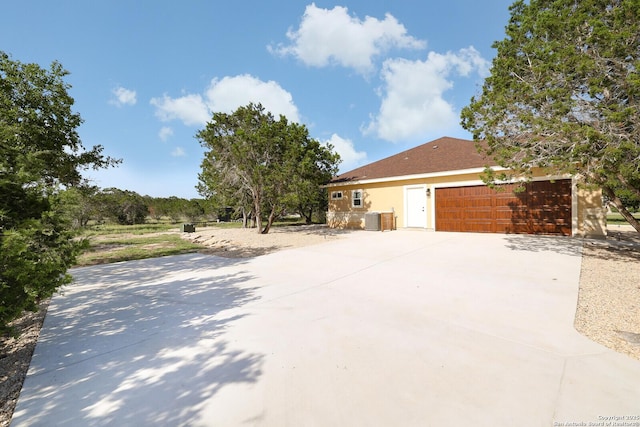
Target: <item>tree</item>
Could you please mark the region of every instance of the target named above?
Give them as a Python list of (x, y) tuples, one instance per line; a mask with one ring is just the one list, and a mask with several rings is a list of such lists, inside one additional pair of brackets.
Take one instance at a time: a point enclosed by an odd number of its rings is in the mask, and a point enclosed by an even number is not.
[(116, 160), (103, 156), (101, 145), (86, 151), (82, 144), (76, 130), (82, 121), (80, 115), (72, 111), (73, 100), (68, 93), (69, 85), (63, 81), (68, 72), (56, 61), (47, 70), (36, 64), (26, 64), (12, 60), (4, 51), (0, 54), (0, 328), (5, 328), (10, 321), (26, 310), (35, 310), (39, 300), (51, 296), (59, 286), (70, 282), (71, 278), (66, 272), (73, 263), (82, 243), (73, 240), (74, 234), (58, 196), (60, 189), (82, 185), (81, 171), (89, 167), (100, 168), (116, 164)]
[(149, 212), (148, 207), (144, 198), (136, 192), (128, 190), (123, 190), (116, 188), (108, 188), (99, 192), (94, 198), (95, 202), (99, 207), (103, 216), (110, 218), (123, 225), (143, 224)]
[(144, 202), (148, 207), (148, 211), (149, 217), (156, 221), (160, 221), (162, 217), (165, 213), (163, 210), (163, 203), (161, 198), (156, 198), (148, 195), (144, 195), (143, 198)]
[(511, 17), (506, 29), (506, 39), (494, 43), (497, 53), (482, 91), (462, 112), (462, 126), (473, 133), (474, 139), (486, 141), (485, 151), (502, 166), (510, 168), (514, 174), (531, 175), (532, 167), (540, 167), (550, 173), (576, 174), (588, 185), (601, 187), (605, 196), (639, 233), (640, 223), (629, 213), (628, 204), (640, 198), (640, 16), (640, 0), (530, 0), (527, 5), (524, 0), (518, 0), (510, 7)]
[(195, 223), (202, 219), (204, 215), (205, 211), (203, 207), (198, 199), (191, 199), (189, 200), (185, 200), (184, 206), (183, 208), (183, 212), (185, 216), (191, 223)]
[(58, 201), (62, 211), (65, 213), (73, 228), (79, 228), (86, 227), (88, 223), (91, 219), (95, 219), (98, 213), (97, 207), (94, 198), (98, 191), (98, 187), (86, 184), (81, 185), (68, 188), (58, 194)]
[[(331, 152), (332, 147), (325, 147), (309, 137), (306, 126), (290, 122), (283, 115), (277, 120), (258, 103), (239, 108), (232, 114), (214, 113), (211, 121), (197, 135), (198, 140), (207, 149), (199, 178), (198, 190), (201, 195), (217, 200), (217, 206), (240, 206), (245, 219), (250, 214), (254, 217), (259, 233), (268, 233), (273, 221), (288, 210), (293, 210), (307, 201), (301, 200), (309, 183), (317, 188), (323, 183), (319, 179), (335, 174), (339, 156)], [(263, 218), (266, 222), (263, 228)]]
[(313, 223), (313, 212), (327, 211), (328, 203), (327, 192), (325, 188), (321, 188), (320, 185), (329, 182), (337, 171), (336, 167), (340, 160), (339, 155), (331, 150), (332, 146), (325, 150), (318, 141), (310, 139), (306, 145), (299, 147), (306, 151), (299, 157), (302, 161), (297, 165), (299, 170), (298, 174), (292, 177), (295, 181), (293, 186), (296, 202), (295, 209), (305, 220), (307, 224)]

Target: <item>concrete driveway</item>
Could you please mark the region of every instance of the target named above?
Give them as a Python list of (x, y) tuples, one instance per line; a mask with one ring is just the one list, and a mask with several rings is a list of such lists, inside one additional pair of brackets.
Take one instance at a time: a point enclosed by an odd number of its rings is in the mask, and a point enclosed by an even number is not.
[(573, 328), (581, 259), (581, 240), (563, 238), (398, 231), (381, 233), (362, 231), (339, 240), (251, 259), (227, 259), (196, 254), (78, 269), (73, 272), (77, 282), (53, 298), (11, 426), (151, 425), (228, 426), (503, 426), (590, 425), (611, 417), (640, 416), (640, 362), (602, 347), (577, 333)]

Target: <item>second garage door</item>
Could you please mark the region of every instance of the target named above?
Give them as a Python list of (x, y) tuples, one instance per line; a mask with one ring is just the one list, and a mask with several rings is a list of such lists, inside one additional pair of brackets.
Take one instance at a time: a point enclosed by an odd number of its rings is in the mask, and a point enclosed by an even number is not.
[(483, 186), (439, 188), (435, 190), (436, 231), (511, 233), (571, 235), (571, 180), (558, 180), (553, 182), (549, 181), (540, 181), (527, 183), (523, 192), (514, 193), (515, 184), (503, 185), (499, 191)]

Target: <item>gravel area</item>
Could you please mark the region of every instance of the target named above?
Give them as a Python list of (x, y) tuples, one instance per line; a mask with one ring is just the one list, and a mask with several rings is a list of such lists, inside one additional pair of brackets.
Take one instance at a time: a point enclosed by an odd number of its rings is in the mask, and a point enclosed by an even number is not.
[(49, 302), (48, 300), (41, 303), (38, 312), (28, 312), (20, 318), (11, 323), (16, 336), (0, 336), (0, 427), (8, 427), (25, 377), (27, 373)]
[(325, 242), (329, 240), (341, 238), (355, 231), (350, 230), (343, 230), (331, 229), (324, 225), (298, 225), (272, 228), (268, 234), (261, 234), (255, 229), (206, 227), (196, 229), (195, 233), (182, 233), (182, 237), (210, 248), (206, 252), (219, 256), (239, 258), (258, 256), (280, 250), (312, 245)]
[(605, 241), (599, 240), (585, 240), (584, 244), (579, 293), (575, 321), (575, 329), (596, 342), (616, 351), (640, 360), (640, 233), (635, 232), (630, 226), (609, 226), (610, 238)]
[[(602, 345), (640, 360), (640, 259), (640, 234), (628, 226), (609, 226), (610, 237), (606, 240), (585, 239), (579, 290), (575, 320), (575, 327), (579, 332)], [(324, 226), (275, 227), (268, 235), (259, 235), (255, 229), (222, 229), (213, 227), (200, 229), (193, 233), (182, 233), (182, 237), (207, 245), (208, 253), (229, 257), (248, 257), (257, 256), (284, 249), (311, 245), (347, 236), (351, 232), (330, 229)], [(48, 305), (48, 301), (42, 303), (38, 313), (28, 313), (13, 323), (15, 330), (21, 334), (17, 337), (0, 336), (0, 427), (8, 427), (33, 353)]]

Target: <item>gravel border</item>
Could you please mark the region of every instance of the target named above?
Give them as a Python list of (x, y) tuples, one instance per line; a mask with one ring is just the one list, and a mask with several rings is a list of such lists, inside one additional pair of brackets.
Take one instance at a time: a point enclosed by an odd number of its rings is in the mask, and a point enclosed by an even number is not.
[(25, 378), (33, 355), (50, 300), (48, 299), (41, 303), (37, 312), (27, 312), (21, 317), (15, 320), (9, 325), (13, 327), (17, 337), (7, 336), (0, 336), (0, 427), (8, 427), (10, 423)]
[(610, 238), (606, 240), (584, 240), (579, 292), (574, 325), (577, 331), (596, 342), (618, 352), (640, 360), (640, 235), (630, 227), (610, 227)]

